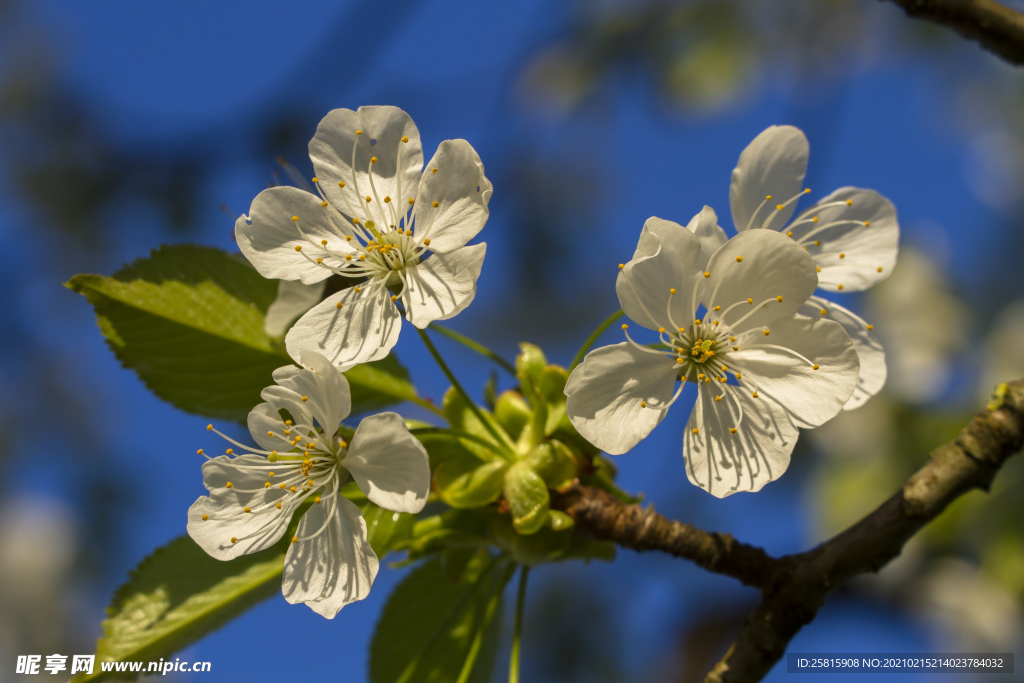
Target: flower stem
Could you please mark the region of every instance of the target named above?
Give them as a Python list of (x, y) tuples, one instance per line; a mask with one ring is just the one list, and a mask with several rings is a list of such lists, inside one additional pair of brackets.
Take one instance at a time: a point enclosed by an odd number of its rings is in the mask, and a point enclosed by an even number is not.
[(519, 683), (519, 671), (522, 625), (526, 591), (529, 572), (529, 566), (523, 565), (521, 571), (517, 597), (512, 646), (509, 669), (509, 683)]
[(418, 332), (427, 348), (455, 390), (463, 399), (478, 420), (494, 439), (496, 444), (502, 447), (506, 446), (506, 441), (500, 437), (491, 422), (485, 419), (476, 403), (470, 398), (441, 356), (425, 331), (417, 328)]
[(516, 371), (515, 366), (490, 349), (476, 341), (449, 328), (435, 323), (431, 323), (430, 328), (462, 344), (495, 362), (514, 376), (516, 375)]
[(569, 368), (570, 372), (580, 363), (587, 352), (599, 336), (616, 320), (623, 315), (623, 310), (620, 309), (611, 315), (596, 328), (586, 340), (573, 359)]
[(447, 420), (447, 417), (442, 410), (430, 401), (419, 397), (416, 397), (408, 400)]

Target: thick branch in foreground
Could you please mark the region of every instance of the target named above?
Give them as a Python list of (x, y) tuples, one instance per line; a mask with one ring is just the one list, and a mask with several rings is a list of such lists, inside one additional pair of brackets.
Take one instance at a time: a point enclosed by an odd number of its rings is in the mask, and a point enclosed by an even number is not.
[(1024, 14), (991, 0), (888, 0), (903, 8), (909, 16), (927, 19), (953, 29), (962, 36), (978, 43), (985, 49), (1013, 64), (1024, 65)]
[(760, 681), (785, 652), (788, 643), (801, 628), (814, 619), (830, 590), (860, 573), (875, 572), (899, 554), (905, 542), (959, 496), (975, 488), (987, 490), (1000, 466), (1024, 444), (1024, 379), (1001, 387), (988, 409), (974, 417), (954, 441), (933, 451), (928, 462), (895, 494), (872, 513), (832, 539), (807, 552), (775, 559), (760, 549), (738, 542), (727, 534), (709, 533), (680, 522), (672, 521), (648, 509), (626, 504), (602, 491), (579, 485), (556, 497), (553, 503), (573, 516), (580, 530), (635, 550), (658, 550), (693, 561), (710, 571), (730, 576), (762, 590), (762, 603), (747, 618), (725, 656), (708, 675), (705, 683), (734, 683)]

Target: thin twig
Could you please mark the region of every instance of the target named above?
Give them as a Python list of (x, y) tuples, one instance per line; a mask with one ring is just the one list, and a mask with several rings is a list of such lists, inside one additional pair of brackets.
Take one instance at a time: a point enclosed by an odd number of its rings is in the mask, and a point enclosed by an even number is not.
[(489, 348), (470, 338), (456, 331), (435, 322), (430, 324), (430, 328), (448, 337), (453, 340), (462, 344), (493, 361), (516, 377), (516, 369), (514, 365)]
[(975, 41), (985, 49), (1013, 64), (1024, 65), (1024, 14), (991, 0), (888, 0), (903, 8), (909, 16), (923, 18), (949, 27), (965, 38)]
[(603, 321), (591, 334), (585, 341), (572, 360), (569, 367), (570, 372), (580, 363), (590, 348), (599, 336), (616, 320), (623, 315), (623, 310), (619, 309)]

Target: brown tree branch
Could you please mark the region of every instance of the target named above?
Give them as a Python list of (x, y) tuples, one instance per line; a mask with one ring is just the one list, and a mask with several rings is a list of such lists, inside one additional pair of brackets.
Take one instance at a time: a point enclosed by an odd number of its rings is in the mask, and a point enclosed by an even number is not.
[(910, 478), (902, 488), (872, 513), (820, 546), (802, 553), (776, 558), (755, 547), (734, 540), (730, 535), (703, 531), (684, 523), (669, 520), (649, 509), (627, 504), (600, 490), (580, 485), (553, 497), (552, 505), (572, 515), (581, 531), (638, 551), (658, 550), (692, 561), (708, 570), (733, 577), (762, 591), (762, 602), (745, 621), (725, 656), (706, 677), (706, 683), (743, 683), (759, 681), (783, 655), (791, 639), (805, 625), (814, 619), (828, 594), (837, 586), (860, 573), (876, 571), (899, 554), (906, 541), (962, 494), (976, 488), (987, 490), (998, 469), (1024, 445), (1024, 380), (1001, 385), (988, 408), (974, 417), (954, 441), (933, 451), (928, 462)]
[(1024, 65), (1024, 14), (991, 0), (888, 0), (904, 8), (908, 16), (923, 18), (949, 27), (962, 36), (978, 43), (985, 49), (1013, 64)]

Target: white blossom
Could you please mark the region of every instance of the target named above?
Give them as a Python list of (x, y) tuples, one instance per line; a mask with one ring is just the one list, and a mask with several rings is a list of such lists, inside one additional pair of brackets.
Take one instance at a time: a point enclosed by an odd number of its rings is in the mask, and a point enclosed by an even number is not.
[(615, 456), (631, 449), (661, 421), (688, 381), (697, 384), (698, 396), (687, 425), (683, 444), (690, 481), (720, 498), (738, 491), (755, 491), (784, 473), (800, 427), (816, 427), (840, 412), (855, 388), (860, 364), (850, 338), (838, 323), (797, 314), (818, 284), (813, 259), (792, 240), (773, 231), (759, 230), (741, 233), (707, 256), (716, 239), (700, 240), (701, 225), (714, 225), (714, 213), (707, 207), (688, 227), (656, 218), (647, 221), (633, 260), (621, 266), (616, 288), (622, 309), (635, 323), (659, 333), (660, 350), (636, 343), (626, 331), (627, 341), (590, 352), (570, 376), (565, 388), (568, 416), (578, 431), (594, 445)]
[[(363, 419), (348, 442), (337, 430), (351, 408), (350, 388), (344, 375), (319, 352), (302, 352), (303, 368), (288, 365), (273, 372), (276, 384), (261, 392), (265, 402), (249, 413), (249, 431), (260, 448), (249, 448), (208, 427), (247, 453), (235, 455), (229, 448), (226, 455), (209, 458), (203, 466), (203, 480), (211, 495), (199, 498), (188, 510), (188, 531), (192, 538), (210, 555), (223, 561), (269, 548), (283, 537), (294, 514), (308, 498), (314, 502), (301, 517), (285, 558), (282, 592), (289, 603), (303, 602), (321, 615), (332, 619), (343, 606), (367, 596), (378, 569), (378, 559), (367, 541), (366, 525), (357, 506), (339, 493), (350, 476), (370, 501), (390, 511), (416, 513), (424, 507), (430, 486), (429, 459), (423, 446), (409, 432), (399, 414), (386, 412)], [(292, 417), (282, 418), (282, 409)]]
[(314, 284), (334, 274), (366, 281), (333, 294), (304, 314), (285, 336), (286, 349), (295, 360), (303, 349), (317, 349), (342, 369), (385, 357), (399, 338), (401, 314), (395, 303), (402, 302), (407, 320), (419, 328), (456, 315), (473, 302), (487, 244), (465, 246), (485, 225), (492, 188), (477, 152), (464, 140), (444, 140), (424, 170), (420, 135), (410, 116), (397, 107), (375, 106), (331, 111), (320, 123), (308, 149), (317, 175), (313, 180), (317, 195), (292, 187), (277, 187), (262, 191), (254, 200), (248, 214), (237, 219), (235, 233), (241, 251), (264, 277)]
[[(809, 144), (803, 131), (791, 126), (772, 126), (758, 135), (742, 153), (732, 175), (730, 198), (732, 216), (737, 232), (760, 228), (778, 231), (789, 236), (812, 256), (819, 275), (818, 287), (828, 292), (853, 292), (867, 289), (891, 274), (898, 252), (899, 228), (893, 203), (875, 191), (850, 187), (840, 188), (794, 217), (799, 199), (811, 191), (803, 186), (809, 155)], [(849, 310), (821, 296), (810, 297), (801, 313), (812, 317), (821, 316), (833, 319), (847, 330), (860, 356), (861, 372), (858, 384), (845, 409), (856, 409), (882, 388), (886, 379), (885, 352), (869, 324)]]

